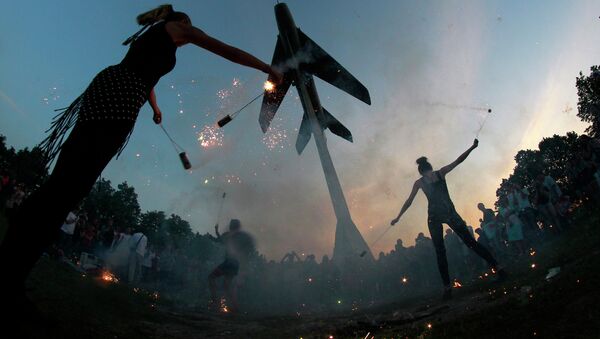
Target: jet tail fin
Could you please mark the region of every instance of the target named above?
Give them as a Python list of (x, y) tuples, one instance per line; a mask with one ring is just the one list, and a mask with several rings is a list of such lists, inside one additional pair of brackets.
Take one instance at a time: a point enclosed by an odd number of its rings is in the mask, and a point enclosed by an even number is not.
[[(334, 134), (348, 141), (353, 142), (353, 138), (351, 132), (324, 108), (323, 109), (323, 116), (318, 118), (322, 129), (329, 129)], [(298, 137), (296, 143), (296, 149), (298, 154), (301, 154), (310, 140), (312, 132), (309, 119), (305, 112), (298, 132)]]
[(323, 107), (324, 118), (324, 122), (321, 123), (324, 128), (328, 128), (334, 134), (348, 141), (353, 142), (353, 138), (350, 130), (343, 125), (324, 108)]

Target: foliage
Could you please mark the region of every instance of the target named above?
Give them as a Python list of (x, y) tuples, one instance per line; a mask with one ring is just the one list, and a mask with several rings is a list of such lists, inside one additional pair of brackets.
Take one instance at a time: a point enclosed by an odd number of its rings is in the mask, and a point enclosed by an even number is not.
[(600, 136), (600, 66), (592, 66), (590, 76), (585, 76), (581, 71), (576, 79), (576, 85), (579, 97), (578, 104), (578, 113), (577, 115), (581, 120), (590, 124), (586, 131), (590, 136), (595, 137)]

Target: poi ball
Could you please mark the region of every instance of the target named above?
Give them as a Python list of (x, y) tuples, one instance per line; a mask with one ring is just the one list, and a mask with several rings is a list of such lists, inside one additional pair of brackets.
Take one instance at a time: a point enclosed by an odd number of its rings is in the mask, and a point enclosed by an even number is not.
[(217, 122), (217, 125), (221, 128), (227, 124), (232, 121), (232, 117), (230, 115), (226, 115), (226, 116)]
[(191, 169), (192, 166), (185, 152), (181, 152), (179, 155), (181, 161), (184, 168), (184, 169), (188, 170)]

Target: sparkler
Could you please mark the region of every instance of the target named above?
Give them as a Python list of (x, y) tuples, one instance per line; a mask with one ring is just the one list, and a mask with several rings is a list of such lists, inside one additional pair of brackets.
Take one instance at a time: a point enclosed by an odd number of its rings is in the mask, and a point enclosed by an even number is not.
[(230, 114), (228, 114), (223, 118), (217, 122), (217, 125), (221, 128), (230, 122), (243, 110), (266, 93), (272, 92), (275, 88), (275, 84), (269, 81), (266, 81), (263, 87), (264, 91), (262, 91), (255, 97), (246, 104), (236, 111)]

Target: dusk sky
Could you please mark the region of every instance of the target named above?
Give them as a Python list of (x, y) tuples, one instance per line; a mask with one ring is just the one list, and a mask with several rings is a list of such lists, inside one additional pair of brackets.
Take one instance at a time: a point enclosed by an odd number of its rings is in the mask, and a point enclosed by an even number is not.
[[(415, 160), (425, 154), (435, 168), (448, 164), (470, 146), (489, 106), (493, 110), (480, 134), (480, 147), (446, 178), (458, 212), (473, 226), (478, 226), (477, 202), (493, 205), (498, 184), (512, 172), (516, 151), (536, 147), (541, 138), (573, 131), (582, 133), (586, 126), (576, 117), (577, 105), (575, 77), (600, 61), (600, 1), (322, 1), (292, 0), (287, 3), (299, 27), (369, 88), (373, 104), (369, 106), (317, 79), (322, 105), (353, 132), (354, 144), (327, 133), (328, 143), (355, 222), (368, 243), (377, 238), (395, 217), (418, 176)], [(159, 210), (177, 214), (190, 221), (195, 232), (212, 232), (223, 191), (228, 193), (220, 223), (239, 217), (245, 228), (256, 236), (260, 251), (273, 259), (280, 259), (286, 251), (332, 255), (335, 219), (313, 140), (300, 157), (293, 148), (303, 111), (292, 87), (269, 132), (263, 136), (258, 123), (259, 102), (254, 103), (222, 130), (214, 129), (215, 121), (245, 104), (260, 92), (267, 75), (229, 62), (189, 44), (177, 50), (177, 66), (155, 88), (165, 127), (186, 151), (194, 167), (190, 173), (184, 170), (166, 135), (152, 122), (150, 106), (143, 106), (130, 142), (120, 158), (110, 163), (102, 176), (116, 184), (126, 181), (137, 189), (142, 210)], [(0, 131), (15, 148), (32, 147), (42, 140), (56, 109), (70, 105), (102, 68), (119, 62), (128, 50), (120, 43), (138, 29), (134, 17), (164, 1), (2, 1), (3, 18), (0, 22)], [(278, 32), (273, 11), (274, 1), (189, 1), (171, 1), (175, 9), (188, 13), (194, 25), (213, 36), (270, 62)], [(426, 198), (420, 193), (408, 213), (373, 249), (374, 254), (390, 250), (399, 237), (410, 246), (419, 232), (426, 232)]]

